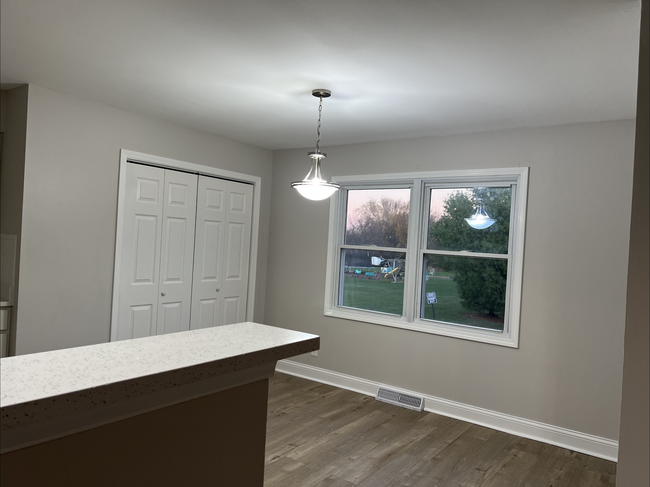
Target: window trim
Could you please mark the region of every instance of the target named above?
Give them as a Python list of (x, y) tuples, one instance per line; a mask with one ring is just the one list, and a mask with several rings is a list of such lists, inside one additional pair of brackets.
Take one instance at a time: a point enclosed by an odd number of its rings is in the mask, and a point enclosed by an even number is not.
[[(408, 246), (406, 250), (406, 274), (416, 278), (405, 280), (403, 315), (399, 317), (383, 313), (338, 306), (340, 271), (340, 247), (349, 247), (342, 244), (344, 235), (344, 222), (347, 210), (345, 191), (340, 191), (330, 199), (330, 205), (324, 310), (324, 316), (363, 322), (509, 347), (518, 349), (520, 323), (528, 179), (529, 167), (483, 169), (380, 174), (332, 177), (333, 181), (341, 184), (341, 189), (373, 189), (382, 187), (411, 186), (411, 202), (409, 212)], [(475, 185), (497, 185), (501, 182), (513, 186), (513, 202), (511, 217), (508, 258), (508, 278), (505, 327), (503, 331), (489, 330), (458, 324), (449, 324), (420, 318), (422, 269), (421, 260), (426, 247), (422, 245), (426, 234), (423, 230), (426, 212), (428, 212), (426, 190), (437, 185), (462, 184)], [(500, 254), (493, 254), (492, 258)]]

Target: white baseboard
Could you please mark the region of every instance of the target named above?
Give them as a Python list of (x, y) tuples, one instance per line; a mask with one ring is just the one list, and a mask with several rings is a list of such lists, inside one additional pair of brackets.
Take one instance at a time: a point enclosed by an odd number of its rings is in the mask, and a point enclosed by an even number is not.
[(312, 380), (374, 397), (379, 387), (386, 387), (399, 390), (404, 393), (425, 397), (425, 410), (431, 412), (458, 419), (519, 436), (539, 441), (612, 461), (618, 461), (618, 441), (592, 435), (477, 407), (391, 386), (368, 380), (288, 360), (281, 360), (277, 363), (276, 371)]

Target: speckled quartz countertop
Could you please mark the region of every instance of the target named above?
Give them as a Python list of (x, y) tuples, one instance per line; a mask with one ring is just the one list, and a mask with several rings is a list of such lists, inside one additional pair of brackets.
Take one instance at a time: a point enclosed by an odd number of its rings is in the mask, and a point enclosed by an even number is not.
[(0, 360), (1, 384), (1, 427), (3, 434), (9, 430), (82, 412), (140, 397), (218, 379), (233, 374), (245, 374), (247, 370), (275, 364), (279, 360), (319, 349), (319, 336), (248, 322), (238, 324), (157, 336), (6, 358)]

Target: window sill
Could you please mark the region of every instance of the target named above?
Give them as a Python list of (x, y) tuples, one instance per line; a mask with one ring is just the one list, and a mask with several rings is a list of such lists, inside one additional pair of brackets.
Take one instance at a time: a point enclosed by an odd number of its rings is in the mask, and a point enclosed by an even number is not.
[(426, 333), (462, 339), (512, 348), (518, 348), (518, 340), (503, 332), (483, 330), (477, 328), (448, 324), (426, 320), (418, 320), (409, 323), (402, 317), (394, 317), (380, 313), (367, 312), (338, 307), (325, 309), (324, 315), (329, 317), (362, 322)]

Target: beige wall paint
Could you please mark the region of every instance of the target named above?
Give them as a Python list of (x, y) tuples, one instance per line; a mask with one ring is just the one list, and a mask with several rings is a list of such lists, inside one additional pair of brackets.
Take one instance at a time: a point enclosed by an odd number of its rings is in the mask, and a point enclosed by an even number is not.
[(11, 317), (8, 350), (10, 355), (14, 353), (15, 347), (16, 311), (19, 299), (20, 263), (22, 232), (23, 191), (28, 103), (29, 89), (27, 85), (2, 92), (2, 131), (4, 132), (2, 152), (2, 163), (0, 167), (0, 233), (16, 235), (16, 264), (14, 280), (14, 305)]
[(650, 16), (650, 4), (644, 0), (642, 13), (635, 157), (630, 241), (625, 340), (625, 356), (623, 374), (620, 445), (616, 486), (621, 487), (630, 487), (650, 485), (650, 307), (649, 303), (650, 287), (650, 265), (649, 261), (650, 231), (650, 68), (649, 64)]
[(634, 121), (621, 121), (362, 144), (324, 148), (329, 155), (323, 165), (325, 176), (414, 171), (530, 166), (530, 177), (524, 271), (520, 348), (515, 349), (322, 316), (329, 203), (306, 201), (290, 188), (290, 182), (304, 177), (310, 165), (305, 150), (275, 151), (266, 311), (266, 323), (321, 335), (320, 357), (302, 356), (299, 362), (512, 415), (613, 439), (618, 439), (630, 209), (634, 140)]
[(126, 112), (31, 85), (30, 90), (26, 153), (20, 295), (17, 329), (17, 353), (22, 354), (105, 342), (109, 340), (120, 148), (262, 177), (262, 199), (256, 295), (255, 320), (263, 321), (264, 313), (269, 211), (271, 189), (272, 155), (270, 151), (163, 121)]

